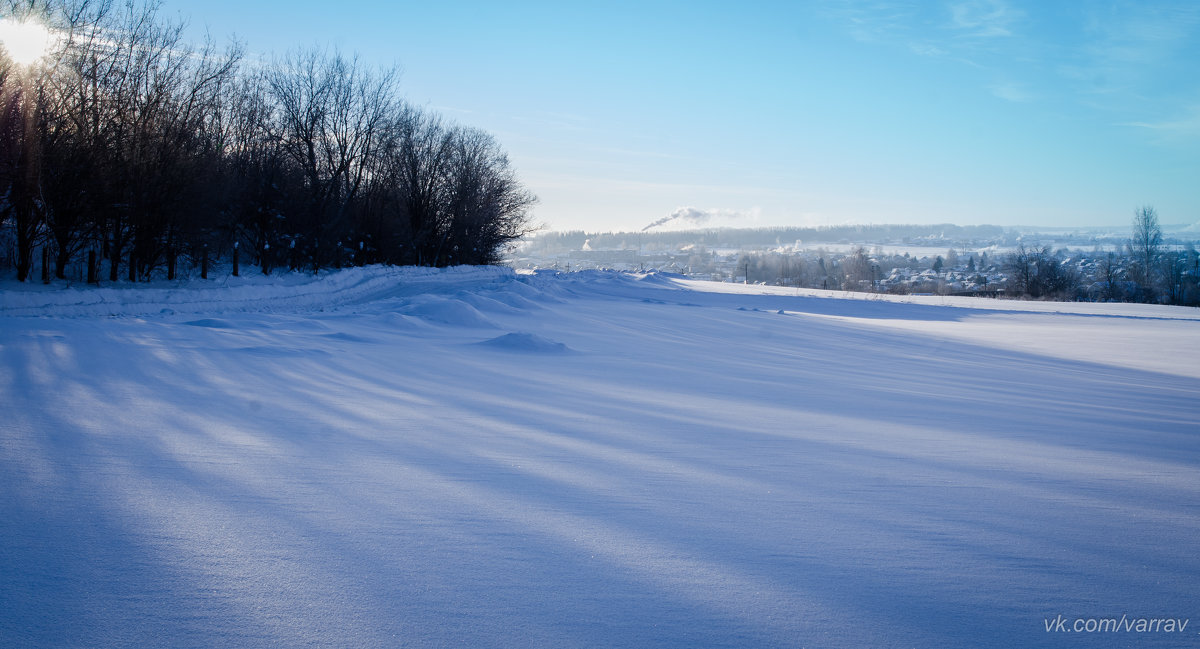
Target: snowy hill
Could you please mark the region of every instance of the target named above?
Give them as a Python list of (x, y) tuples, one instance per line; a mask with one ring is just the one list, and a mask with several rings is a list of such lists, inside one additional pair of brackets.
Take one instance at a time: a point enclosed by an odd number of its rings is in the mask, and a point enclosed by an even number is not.
[[(359, 268), (326, 275), (94, 289), (3, 285), (0, 305), (0, 647), (1178, 647), (1200, 645), (1200, 312), (1169, 307), (881, 297), (699, 282), (660, 274), (522, 274), (498, 268), (417, 269)], [(1124, 617), (1117, 630), (1088, 632), (1089, 623)]]

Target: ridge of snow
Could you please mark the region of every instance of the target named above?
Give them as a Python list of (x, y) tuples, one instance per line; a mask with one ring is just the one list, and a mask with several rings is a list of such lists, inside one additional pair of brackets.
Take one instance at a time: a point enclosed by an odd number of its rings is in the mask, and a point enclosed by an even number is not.
[(516, 276), (510, 268), (466, 266), (444, 268), (375, 266), (343, 269), (314, 276), (297, 273), (274, 276), (251, 275), (210, 280), (191, 279), (163, 287), (166, 282), (95, 287), (25, 285), (12, 282), (0, 289), (0, 316), (82, 317), (148, 315), (165, 311), (179, 313), (254, 313), (295, 312), (310, 309), (332, 308), (379, 299), (389, 296), (442, 290), (468, 283), (509, 281)]

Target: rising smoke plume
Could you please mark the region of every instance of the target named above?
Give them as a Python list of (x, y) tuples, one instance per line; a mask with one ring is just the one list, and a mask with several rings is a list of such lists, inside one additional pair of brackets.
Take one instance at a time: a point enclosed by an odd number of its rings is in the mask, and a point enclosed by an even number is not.
[(730, 219), (738, 219), (751, 216), (758, 210), (703, 209), (692, 207), (679, 207), (669, 215), (653, 222), (643, 228), (643, 232), (676, 220), (681, 220), (698, 225), (706, 222), (715, 217)]

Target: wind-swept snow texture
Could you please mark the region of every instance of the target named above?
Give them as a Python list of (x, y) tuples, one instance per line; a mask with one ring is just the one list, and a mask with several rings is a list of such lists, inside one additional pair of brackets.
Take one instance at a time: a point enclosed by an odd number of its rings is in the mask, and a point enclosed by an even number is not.
[[(701, 283), (668, 276), (598, 272), (523, 275), (502, 269), (427, 270), (366, 268), (322, 276), (87, 290), (6, 285), (0, 297), (0, 647), (1200, 647), (1200, 315), (1196, 310), (1128, 305), (1037, 304), (928, 298), (874, 300), (842, 294)], [(1072, 621), (1126, 617), (1190, 619), (1183, 632), (1071, 632)]]

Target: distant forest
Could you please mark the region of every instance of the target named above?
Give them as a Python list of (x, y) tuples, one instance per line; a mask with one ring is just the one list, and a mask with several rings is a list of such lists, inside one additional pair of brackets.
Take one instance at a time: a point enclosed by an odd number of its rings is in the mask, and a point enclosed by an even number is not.
[(34, 65), (23, 65), (0, 53), (0, 268), (15, 269), (23, 282), (38, 263), (51, 268), (58, 278), (105, 275), (109, 280), (175, 276), (182, 263), (192, 267), (220, 259), (258, 265), (264, 273), (278, 267), (311, 269), (374, 263), (434, 265), (497, 263), (510, 243), (526, 234), (535, 197), (519, 182), (503, 150), (489, 133), (450, 123), (399, 98), (397, 72), (372, 69), (355, 58), (319, 49), (298, 50), (266, 63), (244, 63), (241, 44), (193, 46), (183, 39), (183, 24), (163, 18), (156, 4), (102, 0), (1, 0), (0, 15), (47, 24), (58, 40), (52, 53)]
[(733, 228), (688, 230), (685, 234), (675, 231), (587, 233), (583, 231), (552, 232), (538, 235), (538, 243), (545, 249), (579, 250), (586, 241), (594, 249), (602, 249), (660, 245), (667, 246), (675, 245), (684, 237), (690, 242), (712, 248), (754, 246), (788, 245), (797, 242), (844, 242), (902, 240), (930, 240), (933, 232), (940, 238), (959, 240), (992, 240), (1005, 236), (1004, 228), (992, 225), (961, 226), (952, 224), (930, 225), (882, 225), (849, 225), (806, 227)]

